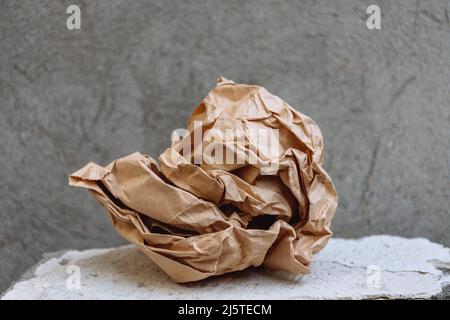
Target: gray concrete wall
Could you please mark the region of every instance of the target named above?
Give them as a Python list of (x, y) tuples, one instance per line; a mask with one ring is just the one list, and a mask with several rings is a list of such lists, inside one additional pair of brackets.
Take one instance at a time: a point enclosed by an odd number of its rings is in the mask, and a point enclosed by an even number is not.
[[(118, 1), (106, 0), (72, 1), (1, 1), (0, 17), (0, 290), (4, 288), (45, 252), (66, 248), (106, 247), (121, 243), (99, 205), (84, 191), (67, 187), (67, 175), (90, 161), (106, 164), (116, 158), (138, 150), (156, 156), (169, 144), (171, 130), (183, 127), (190, 112), (215, 83), (216, 77), (221, 74), (236, 81), (262, 85), (317, 121), (322, 129), (326, 143), (325, 166), (333, 178), (340, 195), (340, 204), (334, 220), (334, 230), (338, 236), (353, 237), (382, 233), (414, 237), (419, 236), (450, 245), (449, 221), (450, 111), (450, 6), (448, 1), (297, 1), (198, 1)], [(67, 31), (65, 9), (70, 4), (80, 4), (82, 12), (82, 26), (80, 31)], [(379, 4), (382, 11), (382, 30), (370, 31), (365, 26), (367, 4)]]

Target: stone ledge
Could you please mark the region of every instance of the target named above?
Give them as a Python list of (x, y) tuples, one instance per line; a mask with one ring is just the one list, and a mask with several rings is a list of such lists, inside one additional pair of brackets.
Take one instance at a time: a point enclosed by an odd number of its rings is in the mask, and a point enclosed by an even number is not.
[[(333, 238), (324, 250), (316, 256), (311, 274), (303, 276), (294, 276), (280, 272), (273, 272), (256, 268), (204, 280), (196, 283), (178, 284), (173, 282), (153, 263), (142, 253), (131, 245), (108, 249), (96, 249), (81, 251), (67, 251), (55, 254), (40, 263), (2, 295), (2, 300), (13, 299), (231, 299), (415, 299), (448, 298), (450, 285), (450, 249), (422, 238), (408, 239), (390, 236), (380, 235), (354, 240)], [(80, 271), (80, 286), (67, 285), (67, 281), (75, 279), (70, 273), (70, 266), (78, 266)]]

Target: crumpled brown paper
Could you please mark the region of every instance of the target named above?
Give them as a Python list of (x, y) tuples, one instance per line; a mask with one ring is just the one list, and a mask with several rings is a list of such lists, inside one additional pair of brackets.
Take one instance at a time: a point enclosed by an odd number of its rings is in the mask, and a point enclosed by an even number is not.
[[(116, 230), (126, 239), (135, 244), (168, 274), (175, 282), (188, 282), (260, 265), (273, 270), (282, 270), (297, 274), (308, 273), (313, 255), (323, 248), (331, 235), (330, 222), (337, 206), (337, 193), (329, 176), (321, 166), (323, 159), (323, 139), (319, 128), (313, 120), (297, 111), (262, 87), (235, 83), (220, 77), (216, 86), (192, 113), (188, 125), (189, 135), (180, 136), (159, 158), (159, 164), (149, 156), (135, 153), (114, 161), (104, 168), (92, 162), (70, 176), (69, 185), (87, 188), (106, 209)], [(228, 153), (228, 162), (217, 163), (212, 160), (221, 150)], [(254, 133), (259, 131), (273, 133), (278, 139), (259, 138)], [(236, 137), (223, 134), (227, 128), (235, 131)], [(196, 134), (201, 140), (199, 146), (192, 142)], [(181, 146), (193, 146), (192, 151), (186, 152)], [(266, 146), (269, 140), (275, 147)]]

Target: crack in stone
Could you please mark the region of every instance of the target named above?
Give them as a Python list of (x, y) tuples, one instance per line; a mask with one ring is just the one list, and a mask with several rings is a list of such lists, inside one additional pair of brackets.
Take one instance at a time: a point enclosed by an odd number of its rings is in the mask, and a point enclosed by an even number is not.
[(442, 21), (433, 14), (425, 10), (422, 10), (419, 12), (434, 22), (439, 23), (437, 24), (442, 24)]
[(361, 209), (365, 209), (364, 211), (366, 212), (368, 225), (370, 226), (371, 224), (370, 214), (368, 212), (369, 197), (368, 197), (370, 189), (370, 181), (372, 177), (376, 163), (379, 151), (380, 145), (381, 137), (379, 136), (376, 141), (374, 149), (373, 148), (371, 159), (369, 164), (369, 168), (364, 178), (363, 183), (363, 190), (359, 202), (358, 208), (358, 212), (361, 212)]
[(415, 81), (416, 77), (417, 76), (411, 76), (403, 82), (399, 88), (393, 95), (390, 100), (390, 104), (392, 105), (403, 93), (410, 84)]
[[(409, 273), (428, 274), (434, 276), (438, 276), (435, 274), (430, 272), (418, 270), (397, 270), (385, 269), (381, 269), (382, 272), (394, 273)], [(352, 265), (336, 261), (330, 260), (321, 260), (321, 262), (327, 262), (337, 264), (346, 267), (350, 268), (363, 269), (367, 269), (367, 267), (362, 265)]]

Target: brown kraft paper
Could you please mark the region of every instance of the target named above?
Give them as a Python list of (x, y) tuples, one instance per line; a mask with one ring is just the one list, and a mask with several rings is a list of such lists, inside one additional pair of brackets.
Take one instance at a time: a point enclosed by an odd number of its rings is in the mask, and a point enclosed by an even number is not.
[(313, 120), (297, 111), (281, 99), (256, 85), (237, 84), (220, 76), (216, 86), (193, 111), (184, 134), (173, 135), (172, 146), (160, 155), (159, 163), (150, 157), (137, 152), (114, 161), (105, 167), (90, 163), (69, 176), (70, 185), (86, 188), (105, 208), (115, 228), (120, 235), (138, 247), (176, 282), (188, 282), (260, 265), (272, 270), (281, 270), (296, 274), (308, 273), (313, 255), (324, 247), (331, 236), (330, 223), (337, 206), (337, 193), (331, 179), (321, 166), (323, 162), (323, 139), (319, 127)]

